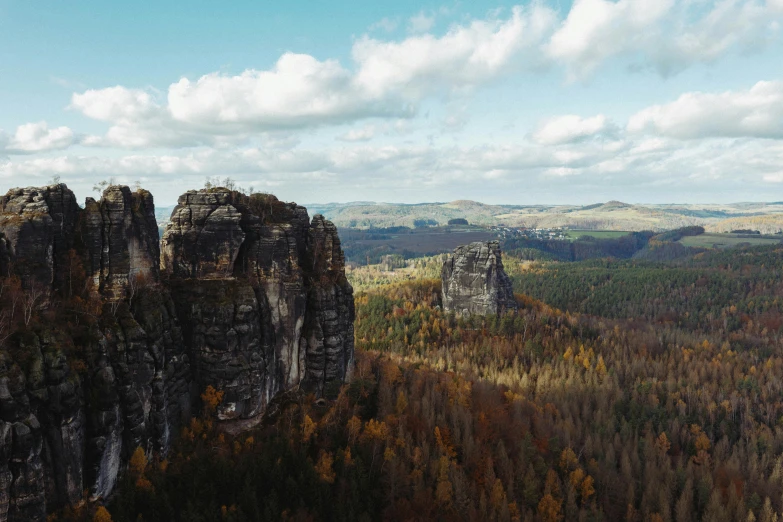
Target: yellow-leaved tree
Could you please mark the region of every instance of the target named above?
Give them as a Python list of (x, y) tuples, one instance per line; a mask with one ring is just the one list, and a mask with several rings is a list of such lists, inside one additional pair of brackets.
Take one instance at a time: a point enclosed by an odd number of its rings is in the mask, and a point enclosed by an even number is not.
[(112, 522), (112, 518), (108, 510), (103, 506), (99, 506), (96, 510), (93, 517), (93, 522)]
[(204, 406), (205, 413), (209, 416), (213, 415), (222, 401), (224, 396), (224, 392), (216, 390), (213, 386), (209, 385), (201, 396)]
[(133, 453), (129, 463), (130, 473), (136, 478), (142, 476), (145, 472), (148, 461), (145, 452), (143, 448), (139, 446)]
[(543, 496), (538, 505), (538, 512), (539, 516), (543, 522), (558, 522), (562, 519), (561, 512), (561, 503), (554, 498), (550, 493)]
[(316, 472), (321, 480), (329, 484), (333, 483), (336, 477), (333, 467), (333, 456), (330, 452), (322, 451), (319, 457), (319, 459), (315, 467)]

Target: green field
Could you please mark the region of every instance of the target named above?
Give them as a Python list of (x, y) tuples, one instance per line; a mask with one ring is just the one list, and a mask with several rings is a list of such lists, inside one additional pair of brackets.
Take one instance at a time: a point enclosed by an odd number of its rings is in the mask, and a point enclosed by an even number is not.
[(563, 231), (570, 241), (583, 236), (590, 236), (599, 239), (613, 239), (627, 235), (631, 232), (624, 231), (594, 230), (568, 230)]
[(710, 233), (706, 233), (696, 236), (688, 236), (681, 239), (679, 242), (688, 247), (711, 248), (730, 248), (745, 244), (755, 246), (779, 244), (782, 238), (773, 236), (757, 236), (741, 234), (719, 233), (721, 234)]

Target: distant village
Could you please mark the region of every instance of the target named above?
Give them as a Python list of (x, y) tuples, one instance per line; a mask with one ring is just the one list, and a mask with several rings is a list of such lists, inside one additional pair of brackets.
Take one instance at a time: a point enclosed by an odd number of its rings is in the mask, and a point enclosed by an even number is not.
[(510, 227), (503, 225), (492, 225), (487, 228), (497, 233), (499, 237), (504, 239), (511, 238), (522, 238), (542, 240), (567, 240), (568, 236), (564, 228), (520, 228)]

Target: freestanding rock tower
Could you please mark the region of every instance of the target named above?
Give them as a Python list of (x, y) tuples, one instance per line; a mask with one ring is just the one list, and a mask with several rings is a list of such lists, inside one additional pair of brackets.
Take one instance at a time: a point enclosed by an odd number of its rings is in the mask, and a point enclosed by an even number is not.
[(444, 309), (462, 315), (483, 315), (503, 313), (508, 310), (516, 310), (518, 306), (513, 295), (512, 284), (503, 267), (500, 248), (497, 241), (477, 242), (457, 247), (444, 263), (441, 273), (442, 283), (442, 296)]
[(330, 384), (340, 385), (350, 373), (353, 361), (353, 291), (344, 274), (344, 260), (336, 227), (318, 214), (310, 222), (306, 209), (293, 203), (285, 203), (268, 194), (245, 195), (225, 188), (186, 192), (180, 198), (162, 238), (162, 269), (167, 275), (186, 343), (190, 347), (196, 383), (201, 388), (211, 384), (227, 394), (217, 413), (220, 419), (248, 419), (259, 415), (277, 393), (299, 387), (321, 395)]

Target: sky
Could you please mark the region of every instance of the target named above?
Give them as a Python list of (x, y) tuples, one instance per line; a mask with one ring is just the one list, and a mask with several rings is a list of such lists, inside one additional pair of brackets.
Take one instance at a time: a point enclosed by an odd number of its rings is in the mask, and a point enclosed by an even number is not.
[(468, 199), (497, 204), (588, 204), (616, 199), (631, 203), (720, 203), (783, 200), (783, 0), (544, 0), (527, 2), (311, 1), (212, 0), (111, 2), (91, 0), (0, 0), (0, 194), (13, 187), (65, 182), (81, 198), (98, 195), (92, 188), (103, 179), (151, 190), (158, 205), (171, 205), (182, 192), (203, 187), (206, 180), (231, 178), (240, 186), (301, 203), (376, 201), (411, 203)]

